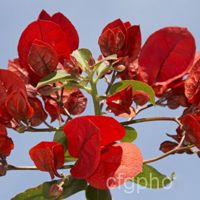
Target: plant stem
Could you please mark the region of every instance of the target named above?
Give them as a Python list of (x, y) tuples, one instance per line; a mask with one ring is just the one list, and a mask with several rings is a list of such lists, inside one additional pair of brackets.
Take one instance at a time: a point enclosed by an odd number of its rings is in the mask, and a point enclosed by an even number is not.
[(181, 140), (177, 146), (173, 149), (161, 155), (148, 160), (144, 160), (143, 164), (144, 163), (145, 164), (154, 162), (162, 159), (172, 154), (177, 152), (181, 147), (183, 143), (185, 138), (185, 134), (184, 134), (181, 139)]
[(177, 119), (178, 118), (172, 117), (151, 117), (149, 118), (143, 118), (131, 120), (129, 121), (121, 122), (122, 125), (127, 125), (139, 123), (145, 122), (156, 121), (173, 121), (177, 123), (179, 126), (180, 124)]
[(29, 132), (53, 132), (61, 130), (63, 130), (61, 126), (61, 128), (53, 128), (55, 127), (49, 128), (36, 128), (30, 127), (28, 128), (24, 131)]
[[(32, 166), (21, 166), (7, 165), (7, 170), (11, 171), (12, 170), (40, 170), (36, 168), (38, 167)], [(69, 169), (74, 165), (64, 165), (64, 166), (59, 169)]]
[(90, 81), (91, 87), (91, 95), (93, 100), (94, 108), (95, 115), (101, 115), (100, 104), (99, 98), (97, 90), (96, 82), (93, 80)]

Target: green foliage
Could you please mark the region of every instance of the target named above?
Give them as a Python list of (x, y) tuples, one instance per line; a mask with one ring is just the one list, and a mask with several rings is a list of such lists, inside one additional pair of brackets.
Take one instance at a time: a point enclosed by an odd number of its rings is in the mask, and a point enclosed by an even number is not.
[(67, 147), (67, 139), (63, 131), (56, 131), (54, 135), (53, 141), (57, 142), (64, 145), (66, 151)]
[[(46, 182), (36, 187), (32, 188), (29, 189), (24, 192), (19, 194), (11, 199), (12, 200), (55, 200), (55, 197), (50, 197), (49, 194), (50, 187), (54, 184), (59, 184), (59, 181), (55, 180), (56, 181)], [(85, 181), (81, 180), (77, 180), (70, 176), (67, 180), (66, 178), (64, 185), (63, 186), (63, 193), (61, 197), (58, 199), (60, 200), (64, 199), (78, 192), (86, 189), (87, 184)]]
[(90, 61), (92, 58), (92, 54), (90, 50), (83, 48), (81, 49), (75, 50), (72, 54), (72, 55), (76, 60), (79, 64), (79, 66), (83, 71), (87, 71), (87, 69), (88, 69), (90, 65)]
[(133, 181), (138, 184), (151, 189), (157, 189), (162, 188), (166, 186), (172, 182), (174, 178), (175, 174), (174, 173), (169, 177), (166, 176), (157, 171), (156, 169), (151, 166), (145, 164), (144, 166), (143, 164), (143, 169), (142, 173), (141, 173), (132, 180)]
[(125, 88), (130, 85), (132, 86), (133, 90), (133, 91), (137, 91), (139, 90), (143, 91), (148, 94), (150, 98), (150, 102), (153, 104), (155, 104), (155, 93), (152, 87), (145, 83), (140, 81), (132, 80), (123, 80), (125, 81), (121, 81), (114, 84), (111, 88), (109, 92), (110, 94), (111, 95)]
[(109, 190), (102, 190), (91, 187), (93, 186), (88, 186), (86, 190), (86, 199), (89, 200), (112, 200), (111, 194)]
[(55, 83), (59, 81), (65, 80), (70, 81), (70, 80), (74, 80), (74, 77), (68, 74), (67, 74), (65, 70), (59, 70), (57, 71), (52, 73), (48, 75), (42, 79), (40, 81), (37, 85), (37, 88), (39, 88), (49, 84)]
[(125, 128), (126, 134), (124, 137), (124, 138), (121, 139), (121, 142), (130, 142), (130, 143), (134, 141), (137, 137), (137, 133), (135, 129), (131, 127), (127, 126), (123, 127)]

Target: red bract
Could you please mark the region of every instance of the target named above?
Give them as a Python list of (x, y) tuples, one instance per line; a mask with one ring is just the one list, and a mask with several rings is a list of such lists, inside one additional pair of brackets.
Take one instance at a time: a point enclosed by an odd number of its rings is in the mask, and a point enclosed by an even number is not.
[(150, 36), (145, 43), (141, 51), (140, 58), (139, 56), (140, 75), (143, 81), (147, 82), (150, 85), (156, 87), (161, 87), (162, 92), (156, 91), (158, 93), (164, 93), (162, 86), (166, 91), (167, 87), (166, 85), (181, 77), (187, 72), (189, 67), (193, 61), (195, 54), (195, 41), (192, 35), (186, 28), (176, 27), (167, 27), (157, 31)]
[(50, 173), (51, 178), (53, 179), (55, 175), (59, 177), (61, 177), (60, 176), (57, 171), (57, 169), (61, 168), (63, 166), (64, 162), (64, 147), (63, 145), (56, 142), (40, 142), (40, 143), (30, 149), (29, 154), (31, 158), (35, 164), (38, 169), (42, 171), (46, 171)]
[(14, 146), (13, 142), (11, 138), (7, 136), (7, 132), (5, 126), (0, 124), (0, 158), (4, 158), (10, 155), (11, 150), (15, 147)]
[(120, 144), (116, 144), (112, 146), (110, 146), (102, 151), (100, 163), (99, 163), (98, 167), (91, 177), (87, 178), (87, 180), (93, 187), (101, 189), (106, 189), (116, 187), (123, 184), (131, 179), (137, 175), (142, 171), (142, 167), (143, 159), (141, 153), (139, 149), (136, 145), (128, 143), (122, 143)]
[(70, 54), (78, 47), (78, 36), (76, 31), (74, 27), (69, 20), (60, 13), (56, 13), (52, 18), (46, 19), (42, 19), (43, 13), (38, 20), (31, 23), (27, 27), (23, 32), (20, 38), (18, 46), (18, 50), (20, 65), (24, 68), (26, 68), (28, 72), (31, 79), (32, 84), (36, 84), (41, 78), (52, 71), (56, 69), (58, 61), (62, 62), (66, 59), (68, 59)]
[[(134, 176), (141, 172), (143, 159), (139, 149), (132, 144), (113, 144), (118, 140), (124, 137), (125, 133), (124, 127), (119, 123), (111, 117), (99, 116), (85, 116), (76, 118), (67, 123), (64, 127), (64, 131), (66, 135), (68, 141), (68, 145), (69, 153), (73, 156), (79, 158), (79, 159), (71, 170), (72, 175), (76, 178), (81, 179), (85, 179), (94, 187), (101, 189), (105, 189), (111, 187), (115, 187), (122, 184), (127, 181)], [(110, 177), (111, 178), (117, 179), (115, 183), (110, 184), (106, 184)], [(121, 173), (123, 175), (122, 180), (118, 181), (118, 175)]]
[(108, 56), (113, 54), (117, 54), (118, 56), (119, 57), (123, 57), (127, 56), (132, 58), (133, 60), (137, 57), (141, 47), (141, 38), (140, 27), (138, 26), (133, 26), (128, 22), (123, 22), (119, 19), (116, 20), (108, 24), (103, 30), (100, 37), (98, 42), (102, 53), (104, 56)]
[(186, 133), (186, 139), (200, 149), (200, 125), (199, 120), (198, 122), (195, 116), (196, 115), (188, 114), (186, 115), (184, 115), (180, 120), (183, 126), (183, 129)]
[(56, 69), (58, 64), (58, 59), (56, 51), (52, 48), (49, 44), (42, 41), (37, 40), (33, 42), (30, 48), (29, 53), (27, 60), (29, 66), (34, 73), (41, 78), (48, 75)]
[(65, 17), (62, 13), (55, 13), (52, 17), (44, 10), (40, 13), (39, 18), (39, 19), (44, 20), (52, 21), (61, 27), (61, 29), (65, 32), (65, 36), (66, 34), (68, 40), (67, 44), (69, 47), (71, 52), (77, 49), (79, 44), (79, 37), (77, 32), (73, 24), (71, 23), (69, 19)]
[(9, 60), (8, 65), (8, 70), (12, 72), (13, 72), (23, 80), (25, 84), (28, 84), (30, 82), (30, 78), (28, 73), (26, 69), (21, 67), (20, 64), (19, 59), (14, 59), (13, 61)]
[(13, 118), (18, 121), (19, 120), (23, 120), (30, 119), (33, 113), (33, 111), (28, 102), (25, 85), (24, 84), (23, 80), (22, 80), (16, 75), (14, 73), (7, 70), (2, 70), (1, 68), (0, 73), (0, 97), (1, 95), (0, 102), (0, 122), (6, 125), (8, 125), (9, 124), (11, 119)]
[(143, 91), (139, 90), (138, 91), (134, 91), (132, 96), (132, 100), (136, 103), (135, 104), (142, 106), (146, 104), (150, 99), (149, 95)]
[(190, 103), (198, 104), (200, 100), (200, 81), (199, 83), (200, 75), (200, 58), (194, 65), (191, 70), (188, 77), (185, 82), (185, 94), (188, 99)]
[(179, 107), (180, 106), (186, 107), (190, 105), (185, 95), (184, 90), (185, 81), (184, 81), (181, 79), (176, 79), (178, 80), (174, 82), (172, 88), (171, 86), (171, 91), (168, 92), (167, 99), (167, 104), (170, 109), (175, 109)]
[[(63, 100), (62, 102), (65, 109), (67, 109), (68, 112), (73, 115), (77, 115), (81, 113), (85, 110), (87, 103), (87, 99), (83, 94), (78, 88), (75, 88), (71, 89), (65, 89), (63, 92)], [(66, 113), (62, 106), (59, 106), (55, 101), (51, 99), (45, 98), (45, 108), (50, 115), (53, 122), (55, 119), (59, 119), (60, 115), (61, 114), (66, 115)], [(53, 94), (50, 96), (56, 99), (56, 95), (54, 94)]]
[(34, 113), (30, 120), (32, 126), (37, 126), (39, 125), (46, 120), (47, 116), (47, 115), (43, 108), (42, 104), (39, 99), (35, 98), (29, 98), (28, 100), (30, 104), (34, 111)]
[(34, 111), (32, 107), (30, 105), (28, 101), (28, 99), (26, 93), (22, 90), (19, 89), (19, 91), (13, 91), (7, 98), (5, 103), (7, 110), (7, 111), (11, 117), (12, 115), (12, 117), (17, 120), (26, 121), (26, 119), (30, 119), (33, 115)]
[(132, 86), (127, 86), (126, 88), (119, 91), (112, 95), (107, 97), (106, 102), (108, 106), (107, 109), (114, 113), (115, 115), (120, 116), (124, 116), (125, 113), (127, 117), (131, 117), (135, 116), (135, 113), (131, 105), (133, 101), (132, 99), (133, 95)]

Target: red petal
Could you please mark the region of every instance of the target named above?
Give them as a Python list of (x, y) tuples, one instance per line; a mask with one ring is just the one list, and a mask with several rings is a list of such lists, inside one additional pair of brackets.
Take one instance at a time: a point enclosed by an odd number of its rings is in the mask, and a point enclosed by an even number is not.
[(64, 127), (64, 131), (66, 135), (68, 143), (68, 149), (70, 154), (75, 157), (78, 157), (79, 159), (71, 170), (71, 172), (74, 177), (83, 179), (91, 175), (97, 167), (99, 162), (100, 156), (100, 138), (99, 129), (89, 120), (85, 117), (78, 117), (66, 123)]
[(5, 126), (1, 124), (0, 125), (0, 135), (7, 135), (7, 131)]
[(186, 132), (186, 139), (194, 144), (200, 149), (200, 126), (199, 122), (195, 119), (195, 116), (191, 114), (186, 114), (188, 115), (184, 115), (180, 120), (183, 125), (183, 130), (187, 131)]
[(0, 157), (3, 158), (4, 158), (10, 155), (11, 151), (14, 147), (14, 144), (11, 138), (7, 136), (7, 134), (4, 135), (0, 133)]
[(125, 40), (125, 36), (121, 30), (120, 29), (112, 30), (109, 29), (104, 32), (103, 32), (99, 38), (98, 43), (100, 47), (101, 51), (104, 56), (108, 56), (114, 54), (118, 54), (120, 49), (123, 47)]
[(68, 39), (64, 32), (60, 27), (60, 26), (55, 23), (51, 21), (41, 20), (37, 20), (39, 21), (32, 22), (23, 32), (20, 38), (18, 46), (18, 52), (20, 60), (23, 66), (27, 67), (27, 63), (28, 53), (30, 48), (33, 42), (37, 39), (47, 43), (53, 47), (57, 53), (59, 57), (59, 58), (68, 57), (71, 52), (68, 45)]
[(11, 116), (17, 120), (24, 120), (29, 119), (31, 118), (33, 114), (33, 110), (29, 103), (26, 94), (22, 91), (24, 90), (18, 90), (20, 91), (15, 91), (10, 94), (7, 98), (5, 103), (6, 107), (7, 110), (10, 115)]
[(25, 84), (28, 84), (29, 82), (29, 75), (26, 69), (21, 67), (19, 61), (19, 59), (16, 59), (12, 61), (10, 59), (8, 65), (8, 70), (12, 72), (13, 72), (23, 80)]
[(66, 17), (61, 13), (55, 13), (52, 17), (44, 10), (43, 9), (39, 16), (39, 19), (52, 21), (59, 25), (65, 33), (67, 38), (68, 38), (68, 45), (71, 51), (71, 52), (77, 49), (79, 44), (79, 37), (77, 31), (74, 26), (68, 18)]
[(116, 187), (123, 184), (128, 181), (132, 178), (139, 174), (142, 170), (143, 160), (143, 158), (140, 151), (136, 145), (128, 143), (122, 143), (120, 144), (116, 144), (107, 148), (104, 153), (103, 151), (102, 153), (100, 163), (97, 169), (91, 177), (87, 178), (87, 181), (94, 187), (100, 189), (106, 189)]
[(30, 104), (34, 111), (34, 113), (30, 120), (31, 121), (31, 125), (33, 126), (37, 126), (41, 124), (47, 117), (47, 115), (43, 108), (42, 104), (39, 99), (35, 98), (30, 98), (28, 99)]
[(106, 25), (107, 26), (103, 29), (102, 33), (103, 33), (110, 29), (111, 30), (115, 29), (116, 28), (122, 29), (121, 30), (126, 36), (126, 31), (124, 23), (120, 20), (122, 19), (117, 19), (112, 22)]
[(51, 16), (44, 10), (42, 10), (39, 15), (38, 19), (43, 20), (51, 20)]
[(200, 75), (200, 58), (195, 64), (190, 72), (188, 77), (185, 82), (185, 94), (188, 99), (190, 103), (194, 103), (198, 104), (200, 100), (200, 81), (199, 83)]
[(54, 178), (54, 174), (55, 175), (59, 176), (56, 170), (61, 167), (64, 163), (64, 146), (56, 142), (42, 142), (38, 144), (30, 149), (29, 154), (31, 158), (35, 164), (38, 169), (42, 171), (46, 171), (50, 173), (51, 177)]
[(174, 142), (168, 141), (163, 142), (160, 146), (160, 150), (165, 153), (169, 152), (170, 151), (176, 147), (178, 146), (178, 144)]
[(131, 27), (127, 29), (127, 42), (126, 47), (127, 55), (133, 59), (131, 60), (135, 60), (137, 58), (141, 48), (141, 37), (140, 26), (131, 26)]
[(73, 89), (72, 89), (67, 92), (67, 90), (65, 90), (68, 94), (65, 99), (65, 93), (64, 91), (63, 102), (65, 107), (69, 112), (70, 114), (75, 115), (81, 114), (85, 109), (87, 105), (87, 99), (79, 89), (75, 88)]
[(57, 54), (53, 48), (48, 44), (42, 41), (36, 40), (35, 40), (32, 44), (30, 48), (28, 57), (27, 61), (29, 65), (35, 74), (41, 78), (42, 78), (45, 76), (46, 76), (52, 72), (57, 68), (58, 63), (58, 59)]
[(133, 97), (132, 98), (134, 102), (138, 105), (142, 106), (146, 104), (149, 100), (150, 98), (148, 94), (143, 91), (137, 90), (139, 91), (134, 91), (133, 93)]
[(106, 102), (108, 106), (108, 108), (107, 109), (112, 111), (117, 116), (125, 113), (126, 114), (130, 115), (131, 113), (130, 108), (133, 101), (132, 100), (132, 95), (133, 91), (132, 90), (132, 86), (127, 86), (126, 88), (119, 91), (112, 95), (107, 97)]
[(71, 52), (77, 49), (79, 45), (79, 37), (77, 31), (74, 26), (68, 18), (66, 17), (61, 13), (57, 13), (52, 16), (52, 21), (58, 24), (62, 29), (65, 33), (65, 34), (68, 39), (68, 43), (67, 43), (71, 51)]
[(122, 139), (125, 135), (125, 130), (124, 128), (118, 121), (111, 117), (105, 116), (85, 116), (85, 118), (86, 118), (92, 122), (93, 122), (94, 125), (99, 129), (99, 133), (101, 137), (101, 146), (105, 146), (111, 144), (116, 141)]
[(139, 59), (139, 64), (143, 72), (141, 75), (143, 80), (147, 81), (151, 86), (159, 82), (163, 82), (170, 81), (170, 82), (178, 78), (187, 72), (188, 68), (193, 61), (195, 53), (195, 43), (194, 39), (192, 35), (186, 28), (174, 27), (167, 27), (157, 31), (150, 36), (145, 43), (142, 49)]

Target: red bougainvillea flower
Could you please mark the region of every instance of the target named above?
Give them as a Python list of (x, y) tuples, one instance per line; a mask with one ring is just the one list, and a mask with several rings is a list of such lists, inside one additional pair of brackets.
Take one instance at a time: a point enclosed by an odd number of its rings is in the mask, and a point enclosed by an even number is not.
[(195, 116), (197, 115), (191, 114), (187, 114), (180, 118), (180, 120), (183, 126), (183, 129), (186, 133), (186, 140), (193, 144), (200, 149), (200, 124), (197, 117)]
[(49, 73), (55, 70), (59, 62), (63, 62), (65, 58), (68, 59), (73, 50), (77, 48), (79, 43), (77, 31), (70, 21), (63, 15), (59, 13), (54, 14), (51, 18), (44, 10), (40, 15), (38, 20), (31, 23), (27, 27), (23, 32), (20, 38), (18, 45), (18, 50), (20, 65), (28, 71), (30, 77), (33, 84), (35, 84), (43, 77)]
[(188, 99), (189, 102), (191, 103), (198, 104), (200, 101), (200, 81), (199, 83), (200, 75), (200, 59), (196, 61), (196, 62), (192, 68), (190, 72), (188, 77), (185, 82), (185, 94)]
[[(65, 109), (67, 109), (68, 112), (73, 115), (77, 115), (83, 112), (84, 112), (85, 109), (87, 104), (87, 99), (83, 94), (78, 88), (75, 88), (71, 89), (65, 89), (63, 92), (63, 105)], [(54, 100), (46, 98), (44, 98), (45, 100), (45, 108), (50, 115), (52, 120), (50, 121), (53, 121), (60, 118), (60, 113), (64, 115), (66, 115), (66, 113), (64, 109), (57, 104)], [(52, 94), (51, 97), (56, 98), (56, 94)]]
[(14, 119), (17, 121), (21, 120), (26, 121), (26, 119), (30, 119), (31, 118), (33, 114), (33, 110), (30, 105), (28, 101), (25, 85), (23, 81), (16, 75), (12, 72), (7, 70), (2, 70), (1, 68), (0, 73), (0, 97), (1, 95), (0, 102), (0, 122), (3, 124), (8, 125), (10, 122), (10, 120)]
[(5, 126), (0, 124), (0, 158), (4, 158), (10, 155), (11, 151), (14, 147), (14, 144), (11, 138), (7, 136), (7, 132)]
[(61, 168), (63, 166), (64, 162), (64, 147), (63, 145), (56, 142), (40, 142), (40, 143), (30, 149), (29, 154), (31, 158), (35, 164), (38, 169), (42, 171), (48, 171), (52, 179), (56, 176), (60, 177), (60, 176), (57, 171), (57, 169)]
[(70, 154), (78, 159), (73, 168), (71, 169), (71, 173), (75, 178), (87, 180), (92, 186), (101, 189), (105, 189), (118, 186), (129, 180), (138, 174), (142, 171), (142, 167), (143, 159), (140, 151), (136, 145), (128, 143), (122, 143), (120, 144), (114, 143), (124, 137), (125, 133), (124, 127), (114, 119), (110, 117), (102, 116), (85, 116), (76, 118), (66, 123), (64, 127), (64, 131), (66, 135), (68, 142), (68, 149)]
[(141, 38), (140, 27), (135, 25), (136, 26), (132, 26), (129, 22), (123, 22), (119, 19), (116, 20), (108, 24), (103, 30), (100, 36), (98, 41), (101, 51), (104, 56), (108, 56), (113, 54), (117, 54), (119, 58), (120, 57), (124, 57), (126, 56), (131, 57), (134, 59), (137, 57), (141, 47)]
[(167, 96), (167, 104), (170, 109), (175, 109), (179, 107), (179, 106), (188, 107), (190, 104), (187, 99), (185, 95), (185, 88), (184, 90), (185, 81), (181, 79), (177, 79), (177, 81), (174, 81), (173, 86), (172, 84), (171, 89), (166, 96)]
[(186, 28), (176, 27), (166, 27), (155, 32), (148, 38), (143, 47), (140, 54), (139, 59), (140, 75), (142, 80), (146, 82), (155, 88), (159, 87), (155, 90), (157, 95), (161, 95), (168, 87), (168, 84), (172, 83), (175, 80), (183, 76), (187, 72), (193, 61), (195, 54), (195, 41), (192, 35)]
[(108, 105), (107, 110), (109, 110), (115, 114), (117, 116), (125, 116), (129, 118), (132, 117), (136, 116), (135, 115), (134, 109), (131, 107), (133, 100), (132, 101), (133, 93), (132, 86), (127, 86), (126, 88), (119, 91), (112, 95), (107, 97), (106, 101), (107, 105)]
[(51, 21), (55, 23), (60, 26), (63, 31), (64, 31), (66, 36), (68, 40), (67, 44), (70, 51), (71, 52), (77, 49), (79, 45), (79, 37), (77, 31), (74, 26), (67, 17), (66, 17), (61, 13), (56, 13), (52, 16), (50, 16), (45, 10), (41, 10), (43, 11), (41, 12), (38, 19), (43, 20)]

